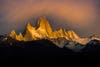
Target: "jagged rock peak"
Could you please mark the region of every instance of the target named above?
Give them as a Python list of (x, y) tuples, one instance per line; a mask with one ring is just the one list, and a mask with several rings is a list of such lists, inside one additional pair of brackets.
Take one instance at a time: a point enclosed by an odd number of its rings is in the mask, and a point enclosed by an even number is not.
[(30, 26), (31, 25), (30, 22), (27, 22), (26, 26)]
[(15, 30), (12, 30), (10, 34), (10, 37), (19, 41), (22, 41), (23, 40), (23, 36), (22, 33), (19, 33), (19, 35), (16, 34)]
[(37, 24), (39, 28), (45, 29), (47, 23), (48, 25), (49, 23), (46, 17), (44, 16), (42, 17), (40, 17)]
[(22, 33), (18, 33), (20, 34), (16, 36), (16, 38), (18, 41), (22, 41), (23, 39), (23, 37)]
[(41, 17), (38, 21), (38, 26), (37, 31), (40, 35), (41, 33), (43, 37), (47, 37), (52, 33), (52, 29), (50, 24), (49, 23), (49, 22), (45, 16)]
[(26, 25), (26, 29), (30, 29), (34, 28), (35, 29), (35, 27), (33, 27), (30, 23), (29, 21)]
[(47, 21), (47, 18), (44, 16), (43, 16), (39, 18), (38, 21)]
[(15, 30), (12, 30), (10, 34), (10, 38), (11, 37), (14, 39), (16, 39), (16, 34)]
[(73, 30), (69, 30), (66, 34), (72, 41), (72, 39), (76, 39), (80, 38)]

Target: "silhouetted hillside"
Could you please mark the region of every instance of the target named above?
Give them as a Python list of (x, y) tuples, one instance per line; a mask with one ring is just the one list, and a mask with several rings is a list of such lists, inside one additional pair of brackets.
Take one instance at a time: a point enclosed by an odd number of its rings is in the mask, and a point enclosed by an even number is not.
[[(1, 51), (4, 51), (4, 53), (8, 53), (10, 57), (11, 56), (39, 56), (37, 55), (42, 56), (55, 56), (60, 55), (58, 56), (66, 55), (70, 55), (71, 53), (75, 53), (70, 50), (66, 48), (62, 48), (64, 49), (58, 47), (54, 45), (51, 41), (43, 39), (44, 40), (39, 40), (26, 42), (13, 40), (12, 41), (11, 43), (7, 41), (8, 42), (0, 44), (2, 49), (5, 49)], [(2, 55), (1, 53), (0, 55)], [(6, 54), (5, 56), (7, 56)]]
[[(0, 59), (6, 60), (7, 61), (11, 60), (12, 61), (16, 61), (14, 60), (20, 61), (21, 59), (21, 62), (32, 61), (31, 63), (34, 62), (39, 64), (52, 65), (56, 66), (57, 65), (63, 65), (61, 64), (66, 65), (66, 64), (72, 66), (73, 66), (73, 64), (80, 66), (80, 65), (77, 64), (82, 64), (82, 66), (88, 65), (89, 66), (95, 66), (99, 64), (98, 62), (100, 59), (100, 42), (95, 40), (88, 43), (85, 47), (81, 52), (73, 52), (73, 51), (69, 49), (64, 47), (65, 48), (60, 48), (58, 47), (50, 41), (45, 39), (40, 40), (28, 41), (27, 42), (19, 41), (13, 39), (8, 36), (3, 37), (5, 36), (0, 36)], [(5, 38), (7, 37), (7, 39)]]

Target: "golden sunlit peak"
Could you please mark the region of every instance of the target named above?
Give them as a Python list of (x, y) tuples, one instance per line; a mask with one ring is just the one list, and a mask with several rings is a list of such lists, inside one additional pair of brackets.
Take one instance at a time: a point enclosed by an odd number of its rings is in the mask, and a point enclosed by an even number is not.
[(23, 36), (22, 33), (19, 33), (19, 35), (16, 34), (15, 30), (12, 30), (10, 34), (10, 38), (11, 36), (14, 40), (15, 39), (19, 41), (22, 41), (23, 40)]
[(12, 30), (10, 34), (10, 38), (11, 36), (14, 40), (16, 38), (16, 34), (15, 30)]
[[(81, 38), (72, 30), (67, 31), (63, 28), (59, 28), (59, 30), (57, 30), (53, 31), (51, 25), (50, 25), (48, 20), (47, 20), (45, 16), (41, 17), (38, 21), (38, 27), (36, 28), (31, 25), (29, 21), (26, 26), (26, 31), (24, 37), (21, 33), (18, 35), (16, 34), (14, 30), (10, 33), (10, 37), (12, 37), (12, 38), (17, 40), (20, 41), (31, 41), (41, 39), (47, 39), (51, 41), (59, 47), (63, 48), (62, 47), (61, 45), (65, 42), (62, 40), (66, 40), (73, 41), (83, 44), (86, 44), (87, 43), (91, 40), (91, 38)], [(54, 39), (59, 39), (60, 38), (62, 39), (61, 43), (60, 41), (54, 41)], [(99, 40), (100, 40), (100, 39), (99, 39), (95, 37), (93, 38), (92, 39), (92, 41), (94, 39)]]
[(38, 21), (38, 25), (41, 25), (47, 22), (48, 21), (46, 17), (44, 16), (42, 17), (40, 17)]
[[(62, 38), (62, 37), (66, 39), (66, 37), (69, 41), (70, 38), (74, 38), (69, 36), (71, 36), (76, 33), (71, 34), (73, 33), (71, 31), (67, 33), (66, 34), (67, 31), (65, 29), (61, 28), (58, 29), (60, 30), (53, 31), (50, 24), (49, 23), (49, 22), (46, 18), (45, 16), (41, 17), (40, 17), (38, 21), (38, 25), (39, 27), (37, 29), (30, 24), (30, 22), (27, 23), (26, 28), (26, 32), (24, 36), (21, 35), (23, 34), (16, 35), (15, 31), (12, 31), (10, 35), (11, 37), (16, 39), (19, 40), (29, 41), (28, 40), (30, 41), (43, 38), (45, 39), (46, 38), (50, 38), (48, 39), (53, 38), (60, 38), (58, 37)], [(18, 38), (16, 38), (16, 37), (17, 37)], [(22, 38), (23, 38), (23, 39), (22, 40)]]
[(18, 41), (22, 41), (23, 39), (23, 37), (22, 33), (18, 33), (20, 34), (16, 36), (16, 38)]
[(26, 27), (31, 26), (30, 22), (27, 22)]
[(29, 23), (31, 22), (28, 22), (26, 26), (26, 29), (33, 29), (33, 27), (35, 30), (35, 27), (34, 27)]
[(61, 32), (65, 30), (62, 28), (60, 28), (59, 31), (61, 31)]
[(39, 20), (47, 20), (46, 16), (42, 16), (42, 18), (41, 16)]

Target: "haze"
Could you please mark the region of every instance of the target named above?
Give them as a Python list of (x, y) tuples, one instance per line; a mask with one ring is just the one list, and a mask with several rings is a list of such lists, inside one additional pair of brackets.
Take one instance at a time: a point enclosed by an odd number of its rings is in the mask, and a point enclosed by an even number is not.
[(61, 27), (68, 29), (72, 29), (81, 36), (85, 36), (83, 37), (89, 36), (93, 34), (97, 34), (95, 35), (100, 36), (100, 29), (99, 31), (100, 27), (100, 1), (98, 0), (0, 0), (0, 34), (5, 34), (5, 33), (9, 34), (12, 29), (13, 31), (13, 29), (17, 31), (18, 32), (23, 32), (25, 28), (26, 23), (29, 21), (33, 26), (36, 25), (36, 22), (38, 18), (42, 16), (46, 16), (48, 20), (49, 20), (51, 25), (54, 28), (52, 29), (57, 29)]

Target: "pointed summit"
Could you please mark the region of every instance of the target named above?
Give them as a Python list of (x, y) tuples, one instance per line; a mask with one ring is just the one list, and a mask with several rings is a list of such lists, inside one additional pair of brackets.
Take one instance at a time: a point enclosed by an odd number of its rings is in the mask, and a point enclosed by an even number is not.
[(23, 39), (23, 37), (22, 33), (18, 33), (20, 34), (16, 36), (16, 38), (18, 41), (22, 41)]
[(16, 39), (16, 35), (17, 37), (15, 30), (12, 30), (10, 34), (10, 38), (11, 37), (14, 39)]
[(39, 28), (44, 29), (45, 29), (45, 24), (47, 20), (45, 16), (41, 17), (40, 17), (38, 21), (38, 24)]
[(67, 40), (72, 40), (80, 38), (73, 30), (70, 30), (65, 33), (67, 38), (69, 39)]
[(81, 38), (72, 30), (70, 30), (71, 33), (73, 38), (76, 39)]
[(61, 37), (65, 37), (65, 33), (63, 28), (61, 28), (57, 31), (59, 32), (59, 36)]
[(24, 41), (30, 41), (38, 39), (36, 38), (39, 37), (40, 37), (38, 33), (36, 31), (35, 27), (31, 26), (32, 25), (28, 22), (26, 26), (26, 34), (24, 36)]
[(48, 21), (44, 15), (43, 17), (42, 17), (38, 20), (38, 24), (39, 26), (37, 30), (37, 32), (43, 36), (43, 38), (45, 38), (49, 36), (52, 32), (52, 29)]
[(35, 29), (35, 27), (33, 27), (30, 23), (29, 21), (26, 26), (26, 29)]
[(26, 25), (27, 27), (32, 25), (30, 23), (29, 21)]
[(18, 36), (14, 30), (12, 30), (10, 34), (10, 37), (19, 41), (22, 41), (23, 40), (23, 36), (22, 33), (18, 33), (20, 34)]

